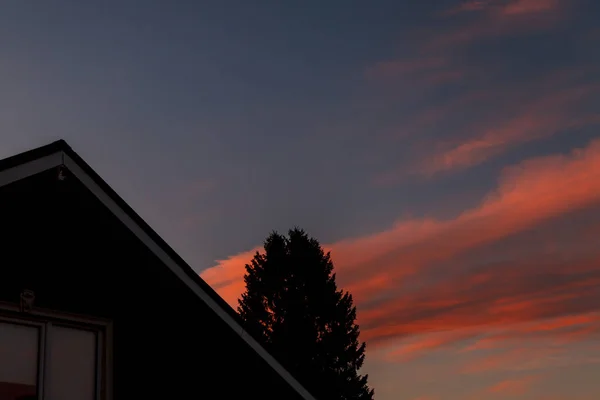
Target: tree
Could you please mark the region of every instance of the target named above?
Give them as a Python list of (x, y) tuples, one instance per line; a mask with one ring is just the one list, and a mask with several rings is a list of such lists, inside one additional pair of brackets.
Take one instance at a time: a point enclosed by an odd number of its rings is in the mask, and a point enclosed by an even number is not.
[(337, 288), (333, 264), (329, 253), (325, 253), (318, 241), (310, 237), (302, 230), (295, 228), (290, 230), (287, 237), (273, 231), (264, 242), (264, 253), (257, 252), (246, 268), (245, 280), (246, 290), (239, 301), (238, 311), (244, 321), (246, 329), (297, 379), (319, 400), (373, 400), (374, 391), (367, 384), (368, 375), (358, 375), (364, 361), (366, 344), (359, 342), (359, 326), (355, 323), (356, 311), (351, 294)]

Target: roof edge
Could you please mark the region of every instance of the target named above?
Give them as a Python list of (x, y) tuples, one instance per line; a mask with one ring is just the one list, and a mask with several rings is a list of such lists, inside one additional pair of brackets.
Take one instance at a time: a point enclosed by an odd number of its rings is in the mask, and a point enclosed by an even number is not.
[[(62, 165), (68, 169), (102, 202), (153, 252), (187, 285), (228, 325), (272, 368), (305, 400), (316, 400), (276, 359), (265, 350), (251, 334), (244, 330), (241, 318), (229, 304), (223, 300), (213, 288), (209, 285), (123, 200), (64, 140), (60, 139), (43, 146), (26, 151), (4, 159), (0, 160), (0, 177), (8, 173), (10, 179), (0, 179), (0, 186), (23, 179), (50, 168)], [(40, 159), (47, 159), (47, 162), (39, 163)], [(21, 168), (28, 164), (33, 166), (30, 168)], [(16, 169), (18, 173), (9, 173)], [(150, 242), (143, 239), (148, 238)]]

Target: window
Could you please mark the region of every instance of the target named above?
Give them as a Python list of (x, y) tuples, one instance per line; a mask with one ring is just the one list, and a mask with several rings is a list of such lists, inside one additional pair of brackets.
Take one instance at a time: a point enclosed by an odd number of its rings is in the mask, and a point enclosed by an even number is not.
[(46, 316), (6, 317), (0, 314), (0, 400), (105, 400), (107, 355), (106, 350), (107, 326)]
[(0, 322), (0, 400), (6, 400), (35, 398), (38, 390), (38, 369), (40, 329), (38, 327), (4, 322)]

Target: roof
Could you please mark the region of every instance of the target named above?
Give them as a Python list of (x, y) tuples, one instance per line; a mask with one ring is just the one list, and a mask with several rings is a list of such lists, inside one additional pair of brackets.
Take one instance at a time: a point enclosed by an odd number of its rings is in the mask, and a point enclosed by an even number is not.
[(52, 168), (62, 166), (70, 171), (74, 175), (128, 228), (210, 308), (232, 329), (292, 387), (306, 400), (315, 400), (313, 396), (247, 332), (243, 329), (241, 317), (129, 206), (65, 141), (59, 140), (38, 148), (34, 149), (0, 160), (0, 187), (20, 180)]

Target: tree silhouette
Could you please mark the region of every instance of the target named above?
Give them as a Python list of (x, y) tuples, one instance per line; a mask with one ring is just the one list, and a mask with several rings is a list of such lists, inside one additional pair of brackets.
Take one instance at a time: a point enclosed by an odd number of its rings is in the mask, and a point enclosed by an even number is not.
[(333, 264), (329, 253), (325, 253), (318, 241), (310, 237), (302, 230), (294, 227), (286, 237), (273, 231), (264, 242), (264, 253), (257, 252), (246, 268), (245, 280), (246, 290), (239, 301), (238, 310), (249, 332), (260, 341), (263, 346), (319, 400), (373, 400), (374, 391), (367, 384), (367, 376), (358, 373), (364, 361), (365, 343), (359, 343), (359, 326), (355, 323), (356, 313), (351, 294), (337, 288)]

